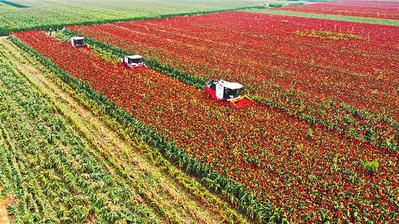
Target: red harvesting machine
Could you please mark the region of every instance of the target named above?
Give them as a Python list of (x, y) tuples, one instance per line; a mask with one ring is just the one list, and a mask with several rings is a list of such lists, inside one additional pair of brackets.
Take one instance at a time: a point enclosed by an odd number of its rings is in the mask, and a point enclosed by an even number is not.
[(136, 70), (143, 70), (147, 69), (147, 67), (142, 56), (140, 55), (131, 55), (127, 56), (123, 56), (125, 57), (122, 59), (123, 64), (127, 67)]
[(206, 83), (205, 92), (210, 98), (215, 100), (222, 101), (226, 101), (231, 106), (239, 109), (247, 107), (253, 105), (255, 102), (246, 96), (242, 96), (244, 88), (240, 83), (224, 81), (225, 80), (211, 80)]

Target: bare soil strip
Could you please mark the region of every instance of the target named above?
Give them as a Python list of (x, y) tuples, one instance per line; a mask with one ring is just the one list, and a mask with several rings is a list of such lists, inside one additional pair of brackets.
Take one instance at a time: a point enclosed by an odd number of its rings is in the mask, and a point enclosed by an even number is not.
[[(2, 196), (0, 195), (0, 224), (7, 224), (11, 222), (12, 221), (12, 217), (13, 216), (9, 215), (8, 209), (8, 206), (12, 205), (14, 202), (15, 201), (11, 198), (13, 197), (6, 196)], [(3, 189), (0, 185), (0, 193), (4, 190)]]

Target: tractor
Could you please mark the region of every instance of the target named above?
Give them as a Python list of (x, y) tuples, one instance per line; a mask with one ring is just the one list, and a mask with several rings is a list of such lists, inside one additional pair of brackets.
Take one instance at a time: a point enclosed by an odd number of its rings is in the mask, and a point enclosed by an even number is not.
[(228, 102), (229, 105), (235, 108), (243, 108), (254, 104), (254, 101), (248, 97), (242, 95), (244, 91), (244, 87), (240, 83), (224, 81), (225, 80), (211, 80), (206, 83), (205, 92), (208, 97), (214, 100)]
[(132, 55), (128, 56), (124, 56), (124, 58), (122, 60), (123, 64), (127, 67), (132, 69), (136, 69), (138, 68), (143, 69), (147, 68), (147, 67), (142, 56), (138, 55)]
[(86, 45), (84, 37), (80, 37), (76, 36), (75, 37), (71, 37), (70, 42), (72, 46), (77, 47), (82, 47), (86, 46)]

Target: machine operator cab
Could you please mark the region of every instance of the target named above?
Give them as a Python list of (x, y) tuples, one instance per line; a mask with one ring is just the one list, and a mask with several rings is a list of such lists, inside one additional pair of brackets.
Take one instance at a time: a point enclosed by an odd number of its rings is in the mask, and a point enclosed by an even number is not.
[(244, 88), (242, 84), (234, 82), (230, 82), (222, 80), (211, 80), (206, 83), (205, 92), (208, 97), (215, 100), (228, 102), (229, 106), (239, 109), (244, 108), (256, 104), (254, 101), (247, 96), (243, 96)]
[(144, 62), (144, 60), (142, 56), (138, 55), (131, 55), (129, 56), (124, 56), (123, 61), (124, 64), (128, 67), (132, 68), (147, 67)]
[(218, 100), (227, 100), (227, 101), (235, 99), (240, 97), (243, 93), (244, 87), (239, 83), (233, 82), (229, 82), (222, 80), (212, 80), (207, 83), (208, 93), (212, 98), (216, 98)]
[(80, 37), (74, 36), (76, 37), (71, 37), (70, 42), (72, 46), (77, 47), (82, 47), (86, 46), (86, 45), (84, 37)]

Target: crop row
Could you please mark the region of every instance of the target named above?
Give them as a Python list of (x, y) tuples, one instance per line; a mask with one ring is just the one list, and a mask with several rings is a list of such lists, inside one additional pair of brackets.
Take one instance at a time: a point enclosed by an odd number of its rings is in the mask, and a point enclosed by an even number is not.
[[(396, 42), (398, 28), (394, 27), (288, 17), (273, 16), (261, 14), (237, 12), (229, 12), (190, 17), (181, 17), (134, 22), (119, 23), (85, 27), (74, 26), (69, 29), (131, 52), (142, 54), (150, 60), (179, 70), (201, 80), (196, 84), (202, 84), (205, 80), (217, 77), (240, 82), (247, 86), (249, 93), (262, 102), (284, 110), (291, 114), (315, 123), (339, 130), (347, 135), (393, 150), (397, 150), (399, 137), (397, 133), (399, 129), (397, 108), (399, 85), (395, 75), (399, 72), (396, 65), (398, 60)], [(357, 38), (338, 39), (343, 36)]]
[[(84, 81), (93, 89), (103, 94), (117, 105), (131, 113), (135, 119), (154, 129), (199, 161), (210, 166), (214, 170), (247, 186), (263, 202), (278, 207), (288, 220), (383, 220), (390, 221), (395, 217), (397, 200), (390, 195), (398, 182), (396, 155), (383, 149), (337, 134), (261, 105), (257, 105), (246, 110), (234, 110), (228, 107), (211, 102), (202, 96), (202, 91), (182, 83), (173, 78), (151, 70), (136, 72), (126, 69), (116, 62), (103, 60), (96, 53), (89, 49), (77, 49), (40, 31), (32, 31), (15, 34), (17, 38), (25, 42), (73, 76)], [(379, 161), (378, 170), (369, 170), (366, 164), (371, 161)]]

